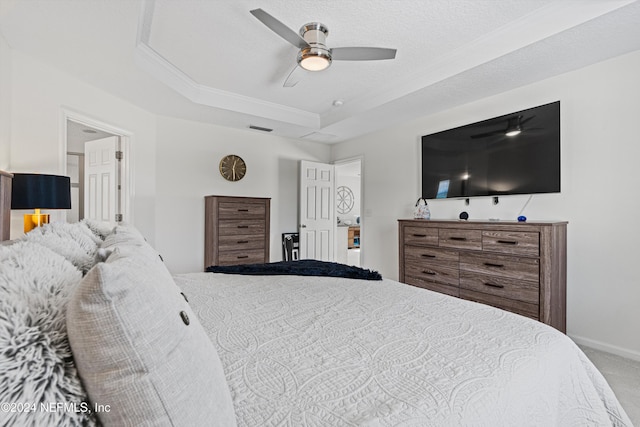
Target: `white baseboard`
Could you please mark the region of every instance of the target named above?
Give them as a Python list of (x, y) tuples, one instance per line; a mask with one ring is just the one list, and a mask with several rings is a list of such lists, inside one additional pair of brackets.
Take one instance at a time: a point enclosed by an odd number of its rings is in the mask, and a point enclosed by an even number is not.
[(633, 351), (628, 349), (608, 344), (602, 342), (573, 335), (568, 335), (576, 344), (581, 345), (592, 348), (598, 350), (610, 353), (623, 357), (637, 361), (640, 361), (640, 352)]

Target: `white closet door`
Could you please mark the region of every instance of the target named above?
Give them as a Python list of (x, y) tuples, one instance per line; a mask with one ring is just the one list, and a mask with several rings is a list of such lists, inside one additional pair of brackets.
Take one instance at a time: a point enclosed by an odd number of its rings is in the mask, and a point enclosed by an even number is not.
[(334, 205), (335, 195), (335, 176), (334, 165), (307, 161), (301, 161), (300, 166), (300, 226), (299, 231), (300, 259), (315, 259), (325, 261), (333, 261), (334, 251), (335, 209)]

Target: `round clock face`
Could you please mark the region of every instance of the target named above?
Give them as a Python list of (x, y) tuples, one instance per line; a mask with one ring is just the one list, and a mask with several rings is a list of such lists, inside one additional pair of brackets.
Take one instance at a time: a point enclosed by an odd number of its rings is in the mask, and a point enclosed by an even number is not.
[(236, 155), (227, 155), (221, 159), (219, 167), (221, 175), (228, 181), (238, 181), (244, 177), (246, 173), (246, 164), (242, 158)]

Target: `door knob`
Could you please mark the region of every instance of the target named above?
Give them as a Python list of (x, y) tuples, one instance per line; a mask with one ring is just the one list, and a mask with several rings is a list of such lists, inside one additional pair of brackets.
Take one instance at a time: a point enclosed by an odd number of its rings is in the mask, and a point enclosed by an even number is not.
[(304, 224), (300, 224), (300, 228), (306, 228), (306, 225)]

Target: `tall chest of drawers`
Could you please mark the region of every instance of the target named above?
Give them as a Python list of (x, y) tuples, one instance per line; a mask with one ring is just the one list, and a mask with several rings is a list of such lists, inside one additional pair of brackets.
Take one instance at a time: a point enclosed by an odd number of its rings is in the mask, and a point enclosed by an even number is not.
[(401, 282), (465, 299), (487, 304), (529, 317), (550, 325), (566, 333), (566, 222), (530, 222), (526, 223), (495, 221), (399, 220), (399, 278)]
[(218, 196), (205, 196), (205, 268), (214, 265), (231, 265), (269, 262), (270, 222), (270, 198), (264, 198)]
[(9, 240), (10, 229), (11, 203), (11, 199), (12, 181), (13, 175), (4, 171), (0, 170), (0, 241)]

